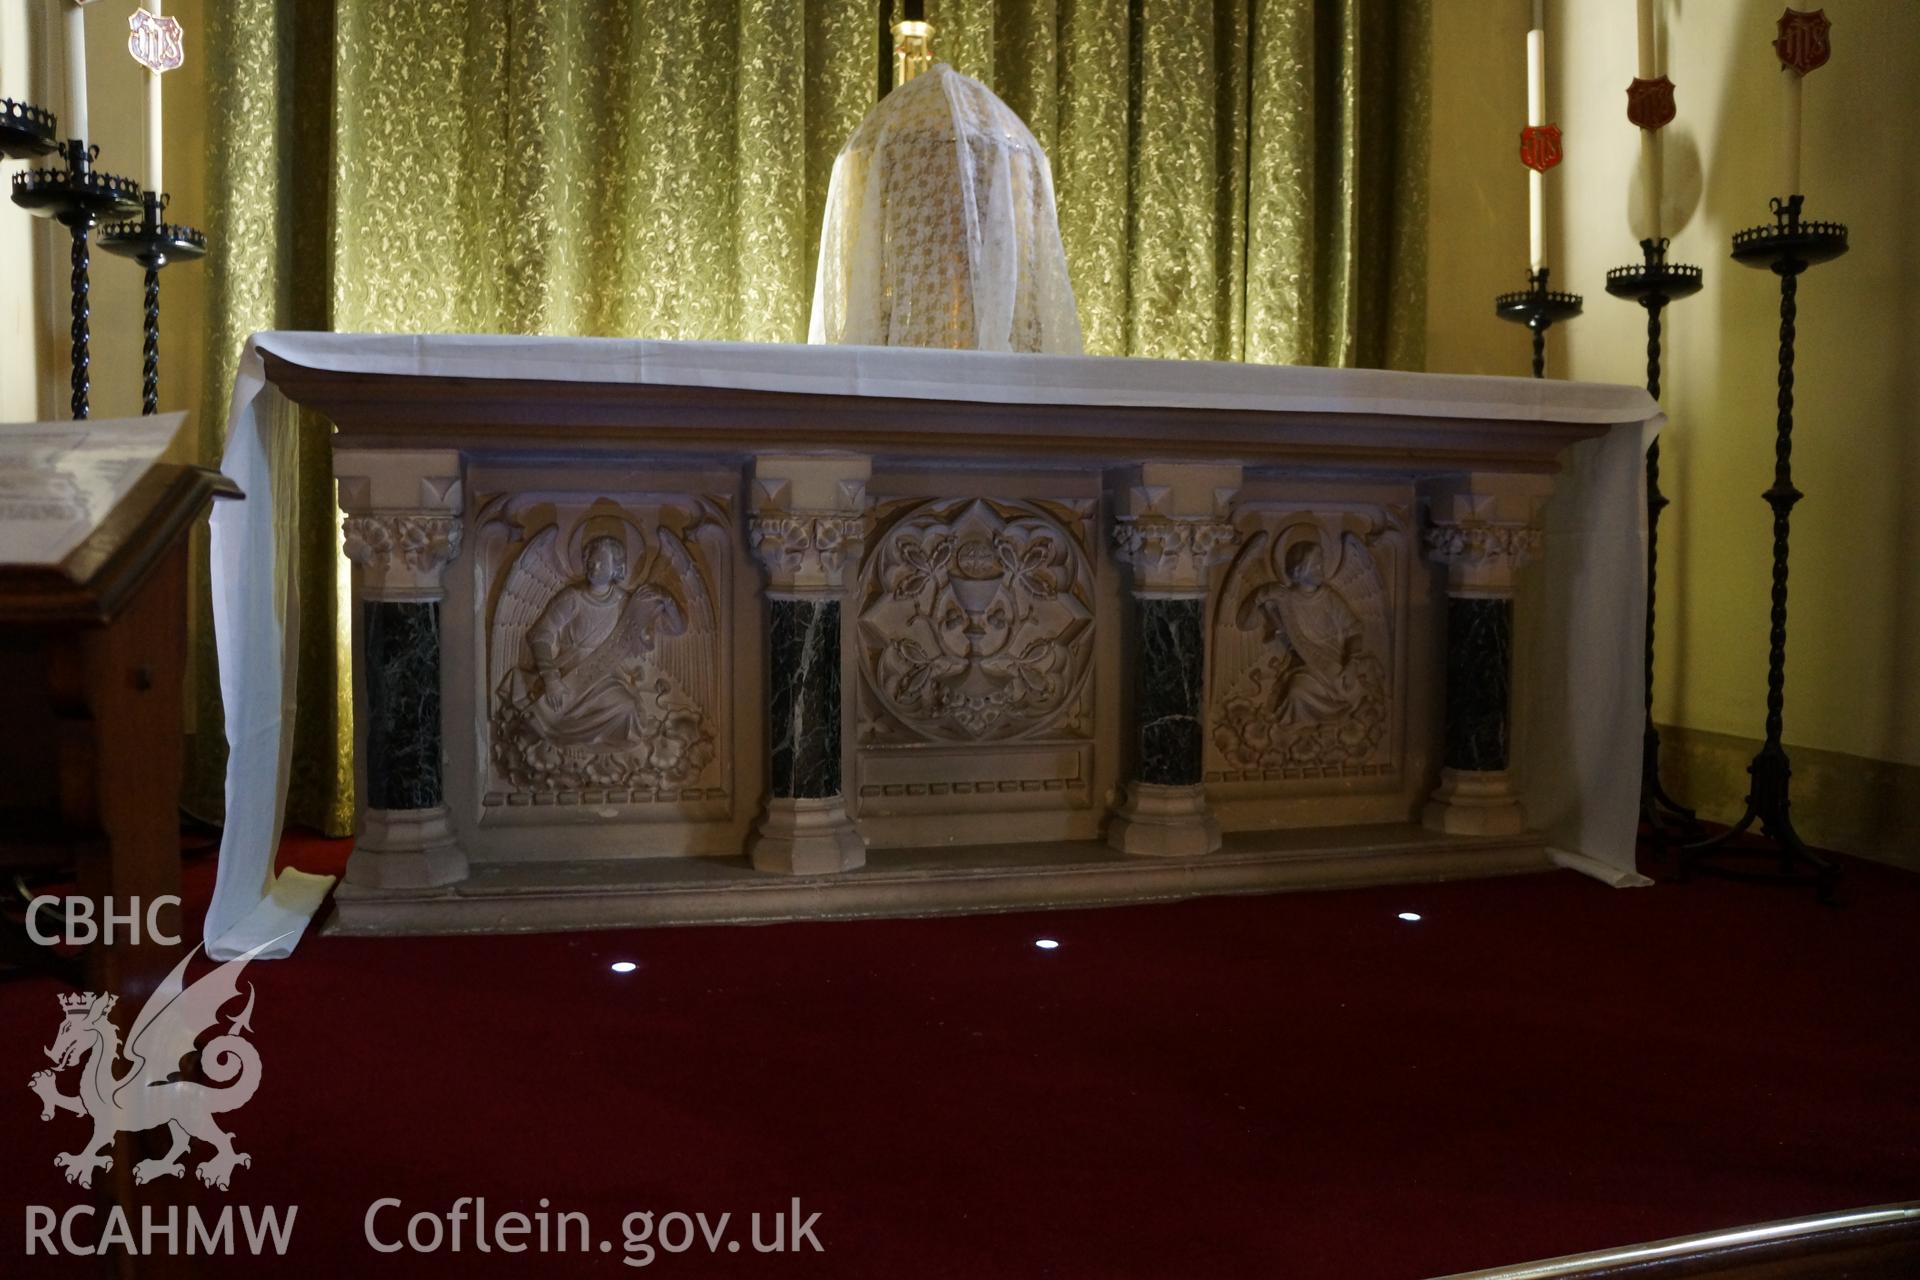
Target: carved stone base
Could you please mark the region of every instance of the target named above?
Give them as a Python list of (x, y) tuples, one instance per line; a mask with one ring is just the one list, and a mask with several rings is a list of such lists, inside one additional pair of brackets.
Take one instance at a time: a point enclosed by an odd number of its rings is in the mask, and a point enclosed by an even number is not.
[(1259, 893), (1491, 876), (1554, 869), (1537, 836), (1467, 837), (1437, 835), (1401, 820), (1367, 825), (1236, 832), (1211, 856), (1185, 859), (1129, 857), (1083, 841), (939, 845), (874, 851), (865, 867), (840, 876), (801, 877), (764, 874), (722, 857), (563, 861), (489, 861), (477, 864), (469, 881), (435, 893), (383, 892), (349, 884), (338, 887), (330, 935), (489, 934), (511, 929), (595, 929), (943, 915), (1186, 900), (1209, 895)]
[(1108, 830), (1107, 843), (1115, 849), (1128, 854), (1167, 857), (1199, 856), (1220, 849), (1223, 840), (1217, 819), (1208, 810), (1203, 786), (1168, 786), (1136, 782), (1128, 785), (1126, 801), (1117, 809)]
[(1511, 835), (1526, 831), (1525, 815), (1513, 790), (1511, 777), (1507, 771), (1472, 771), (1447, 768), (1441, 771), (1441, 782), (1423, 811), (1422, 822), (1427, 829), (1448, 834), (1467, 835)]
[(455, 842), (444, 805), (425, 809), (401, 810), (370, 809), (365, 811), (356, 845), (346, 870), (347, 882), (368, 887), (402, 889), (439, 887), (466, 880), (469, 870), (466, 856)]
[(846, 812), (844, 798), (838, 795), (822, 798), (774, 798), (748, 843), (748, 853), (754, 869), (796, 875), (829, 875), (862, 867), (866, 861), (866, 845)]

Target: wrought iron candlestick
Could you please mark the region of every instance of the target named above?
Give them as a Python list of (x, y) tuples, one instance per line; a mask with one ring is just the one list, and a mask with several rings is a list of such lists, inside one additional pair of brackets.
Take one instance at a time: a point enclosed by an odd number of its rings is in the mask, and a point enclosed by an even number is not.
[(33, 159), (50, 153), (57, 148), (56, 121), (53, 113), (34, 105), (7, 98), (0, 100), (0, 155), (15, 159)]
[(205, 235), (193, 228), (161, 221), (169, 197), (149, 191), (144, 195), (142, 220), (117, 223), (106, 226), (100, 235), (101, 246), (110, 252), (136, 260), (145, 266), (143, 390), (142, 415), (152, 415), (158, 412), (158, 383), (160, 296), (159, 271), (171, 262), (197, 259), (206, 253)]
[(104, 217), (138, 211), (141, 205), (139, 186), (129, 179), (97, 171), (91, 166), (99, 151), (81, 139), (70, 139), (63, 145), (65, 167), (29, 170), (12, 177), (12, 200), (37, 216), (53, 218), (69, 229), (72, 237), (70, 286), (71, 294), (71, 413), (76, 420), (89, 417), (90, 319), (90, 256), (87, 233)]
[[(1743, 817), (1727, 831), (1707, 841), (1682, 847), (1680, 871), (1698, 870), (1729, 878), (1780, 883), (1813, 883), (1822, 901), (1829, 901), (1841, 872), (1831, 861), (1808, 848), (1795, 831), (1789, 815), (1790, 761), (1782, 745), (1790, 513), (1803, 494), (1793, 486), (1790, 466), (1794, 400), (1794, 354), (1798, 275), (1847, 252), (1848, 230), (1838, 223), (1801, 221), (1802, 195), (1771, 200), (1776, 222), (1735, 233), (1731, 256), (1744, 265), (1769, 269), (1781, 280), (1775, 468), (1773, 485), (1762, 495), (1773, 512), (1772, 598), (1765, 743), (1748, 768), (1752, 780)], [(1724, 866), (1715, 859), (1741, 857), (1778, 859), (1777, 872)], [(1748, 848), (1730, 844), (1757, 822), (1772, 847)]]
[(1543, 267), (1536, 272), (1529, 272), (1529, 290), (1499, 295), (1495, 300), (1495, 312), (1500, 318), (1526, 325), (1532, 333), (1532, 377), (1544, 378), (1546, 330), (1554, 324), (1581, 315), (1583, 300), (1579, 295), (1549, 290), (1548, 285), (1550, 269)]
[[(1669, 833), (1697, 836), (1699, 829), (1693, 810), (1675, 801), (1664, 789), (1659, 770), (1660, 738), (1653, 719), (1657, 537), (1660, 516), (1668, 502), (1659, 488), (1660, 443), (1657, 436), (1649, 445), (1645, 459), (1648, 531), (1645, 626), (1645, 715), (1639, 813), (1656, 845), (1664, 845)], [(1703, 274), (1700, 267), (1668, 263), (1666, 256), (1669, 240), (1642, 239), (1643, 263), (1609, 270), (1605, 287), (1610, 295), (1638, 302), (1647, 312), (1647, 390), (1657, 404), (1661, 396), (1662, 312), (1668, 303), (1693, 295), (1702, 287)]]

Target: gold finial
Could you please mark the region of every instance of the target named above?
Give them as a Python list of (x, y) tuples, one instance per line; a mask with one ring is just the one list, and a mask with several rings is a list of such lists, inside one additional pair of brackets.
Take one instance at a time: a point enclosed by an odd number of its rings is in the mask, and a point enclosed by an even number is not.
[(897, 88), (930, 69), (934, 61), (932, 46), (934, 28), (921, 17), (921, 4), (909, 3), (906, 7), (907, 17), (893, 25), (891, 29), (894, 39), (893, 58), (893, 87)]

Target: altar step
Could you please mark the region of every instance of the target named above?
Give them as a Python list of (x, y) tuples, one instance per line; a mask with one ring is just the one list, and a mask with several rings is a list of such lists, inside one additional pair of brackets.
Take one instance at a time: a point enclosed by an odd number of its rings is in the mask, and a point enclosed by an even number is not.
[(1122, 856), (1098, 841), (873, 850), (864, 868), (825, 876), (783, 876), (753, 870), (743, 858), (657, 858), (476, 864), (468, 881), (437, 891), (400, 891), (341, 884), (327, 933), (361, 936), (525, 932), (696, 924), (735, 924), (1047, 909), (1467, 878), (1545, 870), (1552, 867), (1538, 832), (1499, 837), (1441, 835), (1407, 823), (1228, 834), (1223, 849), (1204, 857), (1160, 859)]

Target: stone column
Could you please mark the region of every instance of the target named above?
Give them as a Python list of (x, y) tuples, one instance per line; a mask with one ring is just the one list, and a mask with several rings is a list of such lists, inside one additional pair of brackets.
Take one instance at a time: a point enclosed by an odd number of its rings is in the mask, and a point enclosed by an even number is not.
[(1509, 769), (1512, 719), (1510, 704), (1515, 579), (1520, 567), (1540, 549), (1538, 511), (1552, 482), (1541, 475), (1476, 474), (1451, 478), (1428, 488), (1429, 523), (1424, 539), (1430, 556), (1447, 567), (1445, 737), (1440, 784), (1422, 813), (1425, 827), (1452, 834), (1498, 835), (1520, 833), (1527, 825)]
[(865, 863), (865, 843), (847, 813), (842, 780), (841, 604), (847, 563), (856, 562), (865, 532), (869, 459), (844, 457), (768, 456), (753, 460), (749, 540), (767, 572), (767, 673), (768, 807), (749, 840), (748, 853), (755, 869), (795, 874), (823, 874), (855, 869)]
[(1239, 465), (1148, 463), (1135, 469), (1119, 496), (1114, 542), (1117, 557), (1130, 567), (1134, 618), (1134, 763), (1125, 798), (1109, 826), (1108, 844), (1128, 854), (1182, 856), (1210, 853), (1222, 844), (1218, 823), (1207, 807), (1203, 788), (1206, 608), (1211, 566), (1228, 557), (1238, 537), (1228, 518), (1243, 475)]
[(356, 736), (361, 748), (361, 822), (346, 875), (348, 882), (378, 888), (430, 888), (466, 879), (468, 862), (454, 840), (443, 795), (440, 614), (445, 567), (458, 555), (462, 536), (461, 460), (456, 452), (340, 450), (333, 455), (346, 554), (355, 566), (354, 583), (362, 634), (356, 669)]

